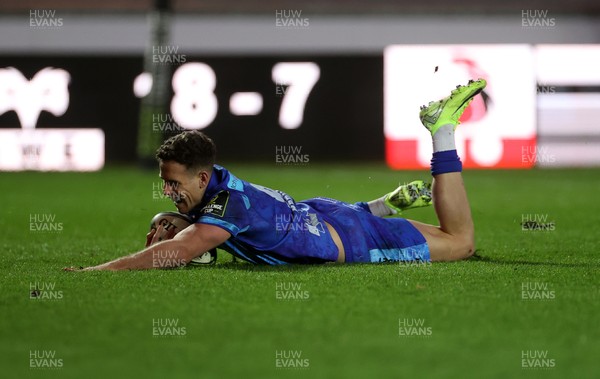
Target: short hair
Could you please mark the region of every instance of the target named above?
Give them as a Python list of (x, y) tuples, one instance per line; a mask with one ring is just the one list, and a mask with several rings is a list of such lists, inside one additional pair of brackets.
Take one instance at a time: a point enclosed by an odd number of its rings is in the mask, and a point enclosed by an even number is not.
[(210, 168), (215, 164), (216, 156), (216, 146), (210, 137), (199, 131), (195, 130), (191, 131), (185, 131), (166, 140), (156, 151), (156, 158), (159, 162), (174, 161), (183, 165), (189, 170), (191, 169)]

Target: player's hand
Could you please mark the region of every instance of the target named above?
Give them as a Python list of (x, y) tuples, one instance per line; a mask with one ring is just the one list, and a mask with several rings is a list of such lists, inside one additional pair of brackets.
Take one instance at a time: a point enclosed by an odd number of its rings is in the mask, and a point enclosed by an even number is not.
[(152, 229), (147, 233), (146, 238), (146, 242), (145, 247), (148, 247), (153, 244), (153, 239), (156, 234), (157, 229)]
[(146, 247), (153, 245), (164, 240), (172, 239), (176, 235), (175, 228), (165, 232), (163, 225), (159, 225), (156, 230), (151, 230), (147, 235), (147, 240)]

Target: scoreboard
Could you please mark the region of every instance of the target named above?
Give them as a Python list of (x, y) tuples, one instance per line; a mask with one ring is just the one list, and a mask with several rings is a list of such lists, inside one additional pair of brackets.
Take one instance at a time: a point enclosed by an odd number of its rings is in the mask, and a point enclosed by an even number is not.
[[(278, 148), (293, 146), (311, 157), (311, 161), (381, 160), (383, 156), (383, 56), (321, 56), (243, 57), (186, 57), (184, 63), (171, 65), (172, 76), (168, 114), (153, 114), (152, 131), (168, 135), (178, 132), (184, 128), (202, 130), (216, 141), (220, 160), (266, 161), (275, 162)], [(101, 129), (105, 135), (106, 161), (134, 161), (140, 103), (151, 87), (151, 78), (142, 71), (142, 57), (50, 57), (12, 58), (0, 57), (0, 67), (15, 67), (26, 77), (31, 78), (46, 67), (60, 68), (69, 74), (69, 100), (67, 110), (58, 115), (42, 109), (35, 129), (72, 128), (77, 129), (88, 128)], [(23, 128), (13, 106), (0, 115), (0, 130)]]
[[(151, 131), (166, 137), (185, 129), (202, 130), (217, 142), (219, 161), (256, 161), (281, 164), (280, 151), (293, 151), (312, 162), (386, 161), (392, 169), (427, 169), (431, 151), (430, 137), (418, 120), (419, 106), (446, 95), (454, 86), (471, 78), (484, 77), (489, 87), (467, 108), (457, 133), (457, 147), (465, 166), (473, 168), (526, 168), (540, 166), (600, 164), (600, 149), (594, 148), (600, 137), (595, 120), (600, 119), (600, 75), (596, 68), (600, 58), (600, 45), (499, 45), (390, 45), (378, 55), (325, 55), (194, 56), (182, 54), (175, 49), (161, 49), (158, 64), (167, 65), (172, 74), (165, 114), (152, 114)], [(107, 162), (135, 162), (141, 98), (147, 95), (152, 85), (152, 77), (143, 71), (143, 59), (139, 56), (0, 56), (0, 170), (99, 170)]]

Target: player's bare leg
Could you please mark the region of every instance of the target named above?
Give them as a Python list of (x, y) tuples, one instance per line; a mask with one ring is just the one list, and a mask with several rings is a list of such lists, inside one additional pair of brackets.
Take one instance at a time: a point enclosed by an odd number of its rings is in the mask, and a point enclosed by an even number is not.
[(486, 86), (485, 80), (478, 80), (463, 87), (459, 86), (451, 95), (437, 102), (431, 102), (428, 107), (423, 107), (420, 113), (421, 119), (426, 128), (430, 130), (433, 136), (434, 154), (432, 161), (432, 174), (434, 178), (432, 192), (433, 202), (440, 226), (429, 225), (415, 221), (409, 220), (424, 236), (428, 244), (432, 261), (446, 261), (464, 259), (473, 255), (475, 247), (474, 240), (474, 228), (469, 204), (461, 173), (462, 165), (456, 153), (454, 142), (454, 130), (458, 124), (458, 119), (472, 99)]
[(464, 259), (470, 257), (473, 253), (475, 248), (474, 239), (474, 227), (469, 204), (461, 173), (455, 172), (434, 176), (432, 194), (434, 207), (440, 224), (440, 227), (409, 220), (425, 237), (429, 246), (431, 261), (447, 261)]

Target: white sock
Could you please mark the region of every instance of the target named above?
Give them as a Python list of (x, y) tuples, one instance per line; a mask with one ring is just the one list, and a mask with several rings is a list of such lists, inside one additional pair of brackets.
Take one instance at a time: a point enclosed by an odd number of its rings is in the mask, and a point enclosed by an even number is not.
[(447, 124), (440, 127), (433, 136), (433, 151), (434, 153), (442, 151), (456, 150), (454, 134), (454, 125), (450, 124)]
[(385, 197), (388, 195), (384, 195), (384, 196), (378, 199), (371, 201), (367, 203), (372, 214), (379, 217), (384, 217), (393, 215), (397, 213), (396, 211), (388, 207), (385, 203)]

